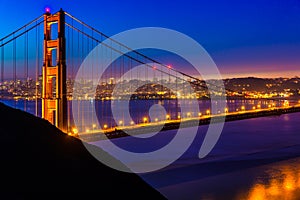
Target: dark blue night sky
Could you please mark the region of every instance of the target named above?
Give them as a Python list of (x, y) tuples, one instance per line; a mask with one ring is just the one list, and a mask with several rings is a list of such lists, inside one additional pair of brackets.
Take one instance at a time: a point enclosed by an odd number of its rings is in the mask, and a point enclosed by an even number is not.
[(1, 9), (0, 16), (1, 23), (0, 32), (0, 37), (4, 36), (43, 13), (46, 6), (50, 7), (53, 12), (57, 11), (62, 8), (82, 20), (105, 33), (111, 35), (133, 28), (152, 26), (170, 28), (184, 33), (198, 41), (210, 54), (224, 76), (259, 76), (263, 77), (272, 76), (293, 76), (300, 75), (300, 0), (273, 0), (217, 1), (175, 0), (171, 1), (163, 0), (141, 1), (129, 0), (125, 1), (73, 0), (28, 0), (24, 1), (10, 0), (0, 0)]

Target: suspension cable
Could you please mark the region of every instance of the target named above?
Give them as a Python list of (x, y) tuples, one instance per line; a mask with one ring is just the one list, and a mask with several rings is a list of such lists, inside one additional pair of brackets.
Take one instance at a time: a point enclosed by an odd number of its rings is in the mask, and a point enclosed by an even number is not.
[[(127, 54), (125, 54), (117, 49), (107, 44), (102, 42), (102, 46), (103, 45), (122, 55), (122, 54), (130, 59), (131, 59), (141, 64), (143, 64), (148, 67), (153, 69), (153, 67), (147, 63), (144, 62), (131, 56)], [(89, 38), (96, 41), (96, 42), (101, 43), (101, 41), (82, 31), (75, 27), (71, 25), (66, 22), (65, 23), (66, 25), (70, 27)], [(162, 70), (162, 68), (160, 69), (155, 69), (160, 72), (171, 76), (175, 78), (176, 78), (176, 76), (172, 74), (170, 74)], [(184, 79), (181, 80), (186, 81), (190, 83), (191, 84), (202, 87), (202, 88), (206, 88), (207, 87), (198, 84), (191, 81), (188, 81)], [(178, 73), (180, 73), (179, 71)]]
[(13, 38), (9, 40), (4, 43), (3, 42), (0, 46), (1, 47), (13, 41), (26, 33), (30, 31), (41, 24), (42, 23), (44, 22), (44, 20), (42, 21), (26, 30), (23, 32), (15, 36), (15, 34), (12, 34)]
[(35, 22), (39, 20), (44, 16), (42, 15), (40, 16), (28, 23), (23, 26), (15, 31), (0, 39), (0, 41), (2, 41), (11, 36), (12, 36), (21, 30), (27, 27), (28, 26), (29, 26)]
[[(1, 81), (3, 84), (4, 80), (4, 46), (2, 46), (1, 49)], [(3, 44), (3, 41), (0, 42)]]
[[(199, 86), (202, 88), (207, 89), (207, 87), (202, 85), (201, 84), (202, 80), (183, 72), (176, 69), (172, 67), (171, 68), (167, 65), (162, 63), (139, 52), (135, 50), (134, 50), (118, 41), (111, 38), (109, 36), (80, 20), (75, 17), (67, 12), (65, 12), (65, 14), (82, 25), (83, 25), (91, 30), (96, 33), (100, 34), (100, 36), (106, 38), (119, 45), (127, 49), (132, 52), (136, 53), (137, 55), (141, 56), (146, 59), (163, 67), (169, 69), (177, 74), (180, 74), (191, 79), (196, 80), (194, 81), (190, 81), (186, 80), (183, 78), (178, 78), (184, 81), (186, 81), (195, 86)], [(80, 30), (71, 25), (67, 23), (65, 25), (69, 26), (75, 30), (80, 32), (82, 34), (86, 35), (87, 37), (96, 41), (101, 44), (101, 41), (95, 38), (86, 33), (81, 32)], [(131, 56), (125, 54), (125, 56), (139, 63), (144, 64), (148, 67), (152, 68), (151, 66), (141, 61), (136, 59)], [(109, 48), (111, 48), (115, 51), (119, 53), (124, 54), (118, 50), (117, 49), (102, 42), (103, 45)], [(226, 88), (225, 87), (225, 91), (233, 93), (237, 92), (236, 91)], [(216, 86), (218, 86), (212, 83), (206, 83), (206, 85)], [(165, 72), (161, 69), (156, 70), (166, 74), (169, 74)], [(169, 75), (171, 76), (175, 78), (176, 78), (176, 75), (170, 74)], [(250, 96), (246, 94), (245, 94), (244, 96)], [(272, 99), (270, 100), (274, 100), (276, 99)], [(216, 91), (218, 90), (213, 90)]]

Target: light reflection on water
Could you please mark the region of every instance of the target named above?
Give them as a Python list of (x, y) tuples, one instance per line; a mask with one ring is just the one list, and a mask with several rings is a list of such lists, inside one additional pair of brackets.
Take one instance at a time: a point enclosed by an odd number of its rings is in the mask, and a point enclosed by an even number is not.
[(277, 167), (266, 171), (266, 175), (258, 177), (256, 181), (253, 185), (248, 192), (241, 193), (236, 199), (251, 200), (285, 200), (283, 199), (290, 200), (300, 200), (300, 163), (296, 164), (294, 163), (293, 165), (283, 164), (285, 165), (274, 166)]
[[(170, 199), (175, 200), (187, 199), (192, 200), (268, 200), (300, 200), (300, 126), (299, 122), (300, 118), (300, 113), (291, 113), (293, 114), (282, 115), (274, 117), (267, 117), (231, 122), (226, 123), (220, 139), (207, 160), (198, 161), (193, 152), (198, 153), (198, 148), (202, 143), (201, 137), (196, 138), (192, 146), (182, 158), (173, 165), (174, 169), (167, 170), (153, 175), (143, 176), (145, 180), (149, 182)], [(204, 127), (198, 129), (203, 132)]]

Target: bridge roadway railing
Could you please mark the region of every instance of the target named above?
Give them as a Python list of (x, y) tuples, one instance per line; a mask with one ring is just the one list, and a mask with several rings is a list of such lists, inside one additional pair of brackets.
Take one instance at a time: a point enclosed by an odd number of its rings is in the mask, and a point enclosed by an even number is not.
[(222, 113), (213, 115), (205, 115), (198, 117), (185, 118), (168, 120), (156, 122), (152, 122), (127, 126), (117, 127), (105, 129), (98, 129), (92, 130), (88, 132), (83, 132), (76, 136), (83, 140), (90, 141), (100, 140), (102, 139), (123, 137), (128, 136), (125, 131), (129, 129), (131, 134), (141, 134), (150, 133), (156, 131), (158, 126), (162, 127), (161, 131), (176, 129), (180, 127), (188, 127), (206, 125), (211, 123), (219, 123), (217, 122), (222, 121), (225, 116), (225, 122), (232, 121), (254, 118), (261, 117), (269, 116), (273, 116), (290, 113), (300, 112), (300, 104), (298, 105), (282, 107), (277, 107), (262, 109), (249, 110), (226, 113)]

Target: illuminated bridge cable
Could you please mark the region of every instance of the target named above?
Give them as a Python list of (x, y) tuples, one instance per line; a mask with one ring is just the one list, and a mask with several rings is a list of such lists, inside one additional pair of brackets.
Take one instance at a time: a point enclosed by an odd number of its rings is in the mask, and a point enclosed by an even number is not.
[[(134, 50), (127, 46), (111, 38), (105, 34), (89, 25), (82, 21), (76, 18), (70, 14), (66, 12), (65, 14), (71, 18), (74, 22), (74, 20), (88, 28), (94, 32), (100, 34), (101, 38), (100, 40), (96, 39), (93, 35), (93, 37), (87, 36), (90, 34), (83, 33), (81, 34), (86, 34), (86, 36), (100, 43), (103, 41), (103, 37), (135, 53), (138, 55), (143, 57), (154, 63), (155, 63), (165, 68), (169, 68), (169, 66), (162, 63), (143, 54), (135, 50)], [(224, 91), (219, 91), (217, 85), (210, 83), (205, 82), (206, 87), (200, 82), (204, 82), (200, 79), (183, 72), (175, 69), (175, 68), (171, 67), (170, 70), (174, 72), (178, 75), (169, 74), (169, 75), (175, 78), (176, 81), (176, 76), (177, 76), (177, 80), (180, 80), (188, 82), (196, 87), (200, 87), (206, 89), (209, 85), (216, 88), (210, 88), (211, 91), (223, 92)], [(143, 62), (134, 58), (132, 56), (124, 55), (131, 59), (141, 64), (145, 64), (145, 66), (150, 67), (152, 66), (147, 65)], [(225, 91), (231, 93), (238, 93), (237, 91), (227, 88), (225, 88)], [(118, 50), (106, 44), (102, 43), (105, 46), (109, 48), (113, 48), (116, 52), (123, 53)], [(246, 98), (249, 97), (251, 98), (252, 96), (248, 94), (243, 94), (239, 96)], [(178, 77), (179, 73), (180, 74), (184, 77), (188, 77), (192, 80), (187, 80), (184, 78)], [(164, 74), (168, 74), (161, 69), (160, 70), (156, 70)], [(268, 100), (278, 101), (278, 99), (272, 98), (268, 98)], [(76, 29), (73, 25), (72, 27), (76, 30)], [(66, 25), (68, 25), (67, 22)], [(195, 81), (190, 81), (193, 80)]]
[(12, 37), (11, 39), (7, 41), (2, 43), (0, 46), (1, 47), (2, 47), (11, 42), (15, 40), (23, 35), (28, 32), (40, 25), (45, 21), (42, 21), (40, 22), (24, 31), (17, 35), (13, 34), (12, 35), (13, 39)]
[[(27, 111), (27, 104), (29, 88), (29, 84), (28, 69), (28, 32), (25, 33), (24, 44), (24, 67), (23, 65), (24, 69), (24, 78), (23, 76), (24, 82), (25, 91), (24, 107), (24, 111), (28, 112)], [(28, 27), (25, 27), (25, 31), (26, 29)]]
[[(165, 68), (175, 72), (181, 74), (194, 80), (197, 81), (201, 82), (201, 80), (200, 79), (193, 76), (191, 76), (185, 73), (170, 67), (169, 66), (162, 63), (141, 53), (135, 50), (134, 50), (127, 46), (123, 44), (118, 41), (111, 38), (102, 32), (96, 29), (82, 21), (76, 18), (70, 14), (66, 12), (65, 13), (66, 15), (70, 17), (74, 20), (90, 29), (95, 32), (121, 46), (135, 53), (140, 56), (141, 56), (146, 59), (152, 62), (162, 66)], [(200, 86), (202, 87), (201, 85), (194, 83), (191, 80), (190, 82), (191, 84)], [(228, 90), (229, 92), (233, 92), (235, 91)], [(211, 85), (213, 85), (212, 83)], [(224, 89), (226, 90), (228, 89)]]
[(4, 79), (4, 46), (2, 46), (1, 49), (1, 81), (3, 85)]
[[(111, 38), (105, 34), (82, 21), (76, 18), (70, 14), (66, 12), (65, 14), (74, 20), (88, 28), (97, 33), (101, 35), (101, 38), (104, 37), (125, 48), (137, 54), (138, 55), (143, 57), (165, 68), (169, 68), (171, 70), (169, 71), (174, 71), (175, 73), (180, 74), (191, 79), (196, 81), (189, 81), (183, 78), (178, 78), (181, 80), (189, 82), (192, 85), (207, 89), (207, 87), (201, 84), (202, 80), (200, 80), (200, 79), (185, 73), (174, 68), (170, 68), (166, 65), (141, 53), (135, 50), (134, 50), (127, 46)], [(136, 59), (131, 56), (124, 55), (135, 61), (142, 64), (145, 64), (145, 66), (150, 67), (152, 66), (150, 66), (141, 61)], [(93, 37), (89, 37), (87, 33), (83, 33), (81, 34), (86, 34), (86, 36), (92, 39), (93, 39), (99, 43), (104, 40), (101, 40), (101, 41)], [(118, 52), (122, 54), (123, 53), (116, 49), (103, 43), (102, 44), (107, 47), (111, 48)], [(233, 93), (237, 93), (238, 92), (227, 88), (225, 88), (225, 91)], [(217, 86), (212, 83), (206, 83), (206, 85)], [(251, 97), (251, 95), (245, 94), (241, 96), (247, 97)], [(160, 70), (156, 70), (161, 72), (162, 73), (167, 74), (169, 73), (165, 73), (161, 68)], [(175, 76), (172, 74), (168, 74), (171, 76), (176, 78), (176, 74)], [(273, 98), (269, 100), (277, 100)], [(216, 89), (210, 89), (214, 91)], [(76, 29), (74, 26), (72, 27)]]
[[(68, 65), (67, 72), (68, 70), (67, 74), (67, 78), (68, 76), (67, 81), (68, 81), (72, 79), (70, 73), (70, 67), (71, 69), (73, 68), (71, 64), (71, 55), (72, 53), (70, 45), (71, 45), (69, 41), (67, 44), (67, 67)], [(68, 91), (67, 93), (67, 115), (70, 116), (71, 116), (70, 109), (70, 104), (68, 96)], [(67, 131), (68, 133), (72, 130), (68, 129), (71, 127), (70, 122), (70, 117), (68, 117), (67, 120)], [(70, 35), (70, 29), (68, 26), (67, 31), (67, 38), (69, 38), (72, 42), (73, 43), (72, 39)]]
[[(105, 34), (92, 27), (89, 25), (78, 19), (66, 12), (66, 15), (70, 17), (74, 20), (95, 32), (106, 38), (111, 41), (135, 53), (140, 56), (167, 69), (170, 71), (181, 74), (187, 77), (196, 81), (201, 82), (201, 80), (193, 76), (191, 76), (185, 73), (175, 69), (158, 61), (147, 56), (135, 50), (134, 50), (127, 46), (111, 38)], [(187, 81), (191, 84), (197, 86), (199, 86), (206, 89), (206, 87), (193, 81)], [(94, 37), (91, 36), (90, 39), (94, 39), (100, 43), (103, 41), (100, 41)], [(144, 62), (138, 61), (135, 58), (135, 61), (140, 62), (138, 63), (144, 64)], [(112, 45), (108, 48), (113, 48), (115, 51), (116, 49), (112, 47)], [(86, 36), (90, 35), (86, 33), (82, 33), (82, 34), (86, 34)], [(229, 90), (227, 91), (232, 92), (234, 92), (235, 91)], [(149, 67), (151, 66), (147, 65), (145, 66)], [(174, 77), (176, 76), (172, 75), (170, 76)], [(70, 24), (66, 23), (67, 26)], [(121, 53), (117, 50), (116, 52), (117, 52)], [(213, 87), (214, 85), (210, 83)], [(76, 29), (74, 26), (72, 27)], [(186, 81), (185, 78), (184, 81)], [(225, 89), (226, 91), (228, 90), (226, 89)]]
[[(96, 29), (82, 21), (76, 18), (70, 14), (66, 12), (67, 13), (64, 13), (72, 19), (85, 26), (95, 32), (106, 38), (123, 47), (143, 57), (148, 60), (172, 71), (178, 74), (180, 74), (193, 80), (195, 81), (188, 81), (191, 84), (195, 86), (202, 87), (202, 88), (207, 89), (207, 87), (206, 87), (201, 84), (202, 80), (200, 80), (200, 79), (183, 72), (175, 69), (175, 68), (169, 66), (162, 63), (143, 54), (135, 50), (134, 50), (127, 46), (111, 38), (102, 32)], [(226, 88), (225, 87), (225, 91), (233, 93), (237, 92), (236, 91)], [(206, 81), (206, 85), (216, 86), (218, 86), (212, 83), (207, 83)], [(187, 81), (188, 80), (182, 79), (185, 81)], [(98, 41), (99, 43), (102, 41)]]
[(0, 41), (2, 41), (8, 38), (9, 37), (13, 36), (14, 35), (18, 32), (27, 27), (36, 22), (42, 18), (43, 18), (43, 15), (40, 16), (28, 23), (21, 27), (15, 31), (0, 39)]
[[(13, 94), (14, 98), (17, 92), (17, 84), (16, 80), (17, 82), (16, 71), (16, 40), (17, 39), (13, 40), (13, 47), (12, 52), (13, 50), (12, 54), (13, 52), (13, 86), (14, 84), (13, 89)], [(16, 101), (14, 101), (14, 105), (16, 109)]]
[[(123, 55), (137, 62), (138, 63), (145, 65), (145, 66), (153, 69), (151, 65), (131, 56), (127, 54), (125, 54), (117, 49), (113, 47), (112, 46), (102, 42), (102, 45), (109, 48), (109, 49), (113, 50), (121, 55)], [(65, 23), (66, 25), (70, 27), (89, 38), (96, 41), (96, 42), (101, 43), (101, 41), (82, 31), (75, 27), (71, 25), (66, 22)], [(155, 69), (158, 71), (167, 75), (169, 75), (174, 78), (176, 78), (176, 76), (172, 74), (170, 74), (162, 70), (162, 68), (160, 69)], [(187, 81), (191, 84), (202, 87), (202, 88), (206, 88), (207, 87), (197, 84), (198, 83)], [(181, 80), (185, 81), (187, 80), (183, 79)], [(178, 72), (178, 73), (182, 74), (179, 72)]]
[[(107, 35), (100, 31), (96, 29), (82, 21), (76, 18), (70, 14), (66, 12), (65, 13), (65, 14), (73, 19), (79, 23), (94, 31), (102, 36), (103, 36), (108, 39), (121, 46), (143, 57), (150, 61), (158, 64), (164, 66), (162, 67), (168, 68), (168, 66), (160, 62), (145, 55), (135, 50), (134, 50), (127, 46), (119, 42), (118, 41), (111, 38)], [(177, 71), (178, 70), (172, 69), (173, 71)], [(191, 76), (191, 78), (196, 79), (196, 78)]]
[(38, 98), (39, 96), (39, 86), (40, 88), (39, 81), (39, 45), (40, 41), (39, 36), (40, 32), (39, 30), (39, 26), (37, 26), (37, 21), (36, 23), (36, 39), (35, 37), (36, 43), (36, 53), (35, 57), (36, 61), (35, 66), (35, 115), (38, 116), (39, 116)]

